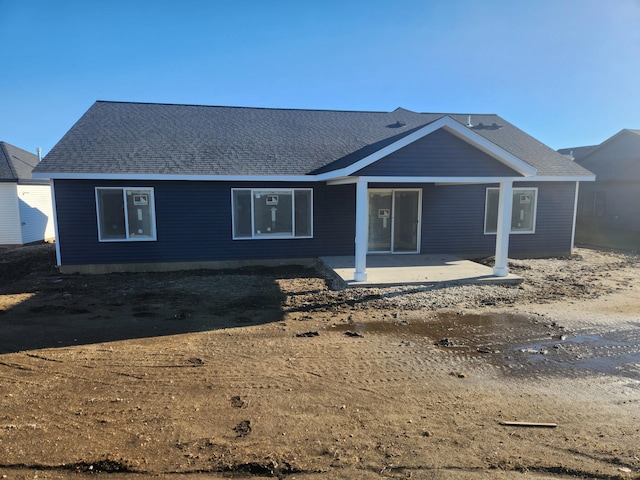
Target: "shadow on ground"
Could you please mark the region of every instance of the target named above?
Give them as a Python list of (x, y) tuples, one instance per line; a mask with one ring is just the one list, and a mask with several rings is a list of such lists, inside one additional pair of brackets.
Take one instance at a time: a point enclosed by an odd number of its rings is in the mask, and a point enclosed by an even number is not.
[(2, 267), (0, 275), (0, 354), (28, 350), (196, 332), (275, 322), (282, 319), (285, 296), (278, 284), (278, 279), (317, 274), (301, 267), (253, 268), (224, 271), (201, 270), (177, 272), (129, 273), (98, 275), (60, 275), (55, 266), (53, 246), (46, 245), (30, 248), (0, 252)]

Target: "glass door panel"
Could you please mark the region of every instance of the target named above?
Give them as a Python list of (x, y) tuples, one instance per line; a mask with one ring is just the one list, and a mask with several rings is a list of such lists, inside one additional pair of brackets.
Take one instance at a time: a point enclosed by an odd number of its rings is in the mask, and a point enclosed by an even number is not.
[(368, 231), (368, 252), (390, 252), (392, 248), (391, 242), (392, 238), (392, 219), (391, 215), (392, 209), (392, 191), (386, 192), (369, 192), (369, 208)]
[(419, 191), (394, 191), (393, 236), (393, 252), (406, 253), (417, 252), (418, 248), (419, 202)]

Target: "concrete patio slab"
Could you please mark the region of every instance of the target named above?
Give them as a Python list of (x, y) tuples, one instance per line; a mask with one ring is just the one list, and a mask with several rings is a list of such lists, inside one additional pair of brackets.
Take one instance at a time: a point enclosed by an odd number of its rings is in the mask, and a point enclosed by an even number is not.
[(505, 277), (494, 276), (492, 268), (475, 262), (450, 255), (406, 254), (408, 255), (367, 255), (367, 280), (359, 282), (354, 281), (355, 261), (354, 256), (342, 256), (320, 257), (321, 262), (328, 268), (332, 270), (350, 287), (374, 287), (445, 283), (450, 284), (517, 284), (522, 282), (524, 278), (511, 274)]

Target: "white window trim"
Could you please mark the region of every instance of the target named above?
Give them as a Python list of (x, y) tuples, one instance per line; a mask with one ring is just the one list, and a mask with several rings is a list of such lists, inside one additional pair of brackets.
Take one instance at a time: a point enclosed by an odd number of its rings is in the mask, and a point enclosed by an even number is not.
[[(283, 239), (306, 239), (313, 238), (314, 215), (313, 202), (313, 188), (273, 188), (265, 187), (261, 188), (231, 188), (232, 233), (232, 240), (260, 240)], [(254, 203), (254, 192), (265, 192), (263, 191), (275, 192), (290, 193), (292, 197), (292, 208), (291, 212), (292, 218), (292, 235), (256, 235), (255, 230)], [(238, 191), (251, 191), (251, 236), (236, 236), (235, 231), (236, 220), (235, 217), (234, 192)], [(295, 191), (306, 191), (310, 192), (311, 199), (310, 210), (310, 235), (306, 236), (295, 236)]]
[[(513, 192), (514, 194), (518, 192), (529, 191), (535, 191), (535, 200), (533, 212), (532, 226), (533, 226), (532, 230), (513, 230), (512, 226), (510, 230), (510, 234), (518, 235), (521, 234), (535, 234), (536, 229), (537, 217), (538, 189), (538, 187), (514, 187)], [(487, 187), (485, 194), (485, 204), (484, 227), (484, 235), (496, 235), (498, 232), (488, 232), (487, 229), (488, 197), (490, 190), (499, 191), (499, 187)]]
[[(157, 229), (155, 211), (155, 202), (154, 187), (95, 187), (96, 218), (97, 222), (98, 238), (98, 242), (105, 242), (109, 243), (114, 242), (132, 242), (157, 241)], [(124, 203), (125, 231), (126, 238), (112, 239), (111, 238), (105, 239), (102, 238), (98, 192), (100, 190), (120, 190), (122, 191)], [(129, 190), (144, 190), (150, 192), (150, 209), (151, 223), (153, 227), (153, 236), (147, 237), (129, 237), (129, 227), (128, 212), (126, 206), (127, 202), (126, 193)]]

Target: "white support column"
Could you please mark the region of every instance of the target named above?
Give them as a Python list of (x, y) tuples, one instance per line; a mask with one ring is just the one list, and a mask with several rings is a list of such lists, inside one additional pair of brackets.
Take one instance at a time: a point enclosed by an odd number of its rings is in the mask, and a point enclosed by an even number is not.
[(509, 275), (508, 264), (509, 238), (511, 226), (513, 197), (513, 182), (502, 182), (500, 183), (496, 241), (495, 262), (493, 272), (495, 276), (504, 277)]
[(356, 221), (355, 244), (355, 268), (354, 281), (366, 281), (367, 277), (366, 268), (366, 260), (368, 245), (368, 182), (360, 177), (356, 185)]

